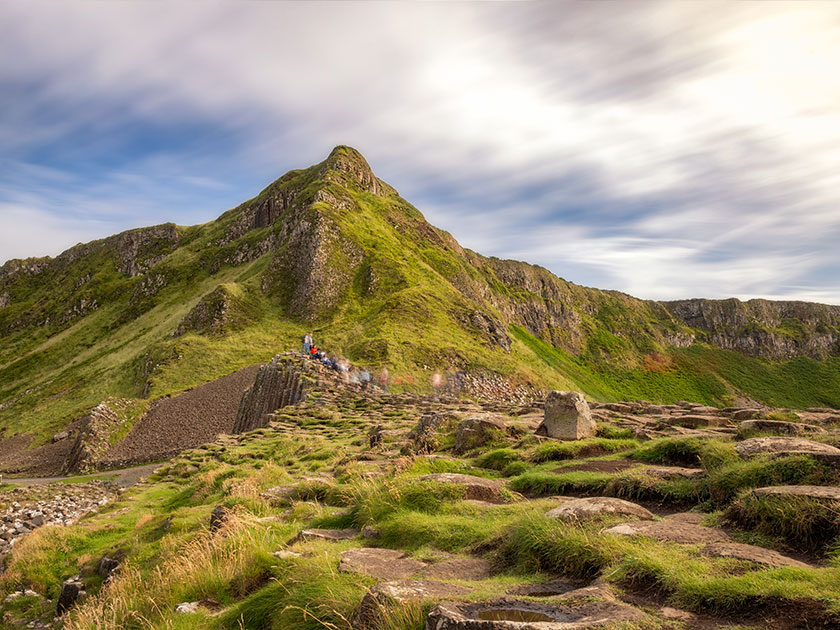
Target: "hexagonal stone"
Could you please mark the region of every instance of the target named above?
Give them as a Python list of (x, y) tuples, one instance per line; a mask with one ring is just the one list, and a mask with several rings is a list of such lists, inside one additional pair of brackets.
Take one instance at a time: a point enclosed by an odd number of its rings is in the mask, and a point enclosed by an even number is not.
[(332, 541), (353, 539), (360, 536), (360, 530), (354, 529), (315, 529), (304, 529), (297, 535), (297, 540), (302, 541), (306, 541), (314, 539), (319, 539)]
[(645, 620), (646, 616), (642, 611), (626, 604), (615, 602), (584, 602), (568, 605), (561, 603), (538, 602), (509, 598), (500, 598), (482, 602), (441, 602), (428, 614), (426, 630), (536, 630), (584, 630)]
[(657, 540), (685, 544), (724, 542), (730, 542), (731, 538), (722, 530), (680, 521), (638, 521), (625, 523), (606, 529), (604, 533), (627, 536), (646, 536)]
[(338, 571), (361, 573), (376, 578), (386, 580), (398, 580), (407, 578), (426, 567), (424, 563), (409, 557), (404, 552), (390, 549), (368, 548), (356, 548), (342, 552)]
[(568, 501), (546, 513), (547, 518), (569, 521), (582, 520), (608, 515), (618, 515), (646, 520), (653, 519), (654, 515), (642, 506), (625, 500), (609, 497), (588, 497)]
[(825, 429), (818, 426), (801, 423), (762, 419), (741, 421), (738, 428), (743, 431), (763, 431), (772, 432), (795, 436), (810, 434), (826, 433)]
[(492, 568), (490, 562), (482, 558), (460, 557), (454, 557), (433, 564), (426, 567), (421, 573), (421, 577), (425, 579), (479, 580), (487, 578), (492, 575)]
[(651, 476), (667, 480), (683, 478), (686, 479), (696, 479), (704, 477), (706, 473), (703, 469), (674, 466), (649, 466), (644, 469), (644, 473)]
[(772, 567), (783, 567), (810, 568), (810, 565), (799, 561), (772, 550), (753, 545), (730, 542), (711, 543), (702, 549), (702, 553), (709, 556), (734, 558)]
[(797, 485), (795, 486), (779, 486), (765, 487), (754, 489), (753, 492), (756, 496), (766, 496), (770, 495), (785, 496), (801, 496), (819, 500), (840, 501), (840, 487), (824, 486)]

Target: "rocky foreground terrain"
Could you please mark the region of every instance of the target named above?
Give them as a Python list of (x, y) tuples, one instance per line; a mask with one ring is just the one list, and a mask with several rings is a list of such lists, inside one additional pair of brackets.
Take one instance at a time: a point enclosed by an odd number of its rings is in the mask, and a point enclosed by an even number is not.
[(388, 393), (376, 387), (355, 384), (308, 361), (287, 354), (262, 368), (237, 413), (238, 435), (222, 435), (161, 465), (154, 475), (71, 527), (42, 526), (15, 543), (0, 581), (6, 627), (123, 628), (279, 628), (581, 630), (588, 628), (655, 629), (840, 628), (840, 412), (830, 409), (715, 408), (687, 402), (662, 406), (640, 401), (607, 404), (587, 403), (578, 393), (552, 393), (546, 398), (518, 402)]

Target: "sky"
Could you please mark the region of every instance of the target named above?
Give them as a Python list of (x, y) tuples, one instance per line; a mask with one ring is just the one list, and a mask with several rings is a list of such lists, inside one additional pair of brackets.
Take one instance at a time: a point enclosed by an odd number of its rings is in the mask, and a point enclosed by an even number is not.
[(135, 227), (171, 221), (184, 225), (206, 222), (254, 195), (284, 172), (322, 161), (334, 145), (348, 144), (362, 151), (376, 174), (464, 245), (481, 253), (540, 264), (567, 280), (653, 299), (759, 297), (840, 303), (840, 2), (607, 2), (331, 3), (0, 0), (0, 259), (57, 254), (70, 246)]

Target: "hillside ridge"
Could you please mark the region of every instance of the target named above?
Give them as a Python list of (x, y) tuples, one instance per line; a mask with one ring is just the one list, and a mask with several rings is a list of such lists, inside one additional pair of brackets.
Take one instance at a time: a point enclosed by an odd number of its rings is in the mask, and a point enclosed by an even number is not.
[(428, 392), (432, 372), (465, 372), (480, 378), (501, 378), (536, 389), (577, 389), (602, 402), (640, 397), (665, 403), (685, 399), (724, 406), (739, 401), (786, 406), (840, 406), (840, 307), (812, 303), (699, 299), (659, 302), (573, 284), (534, 264), (485, 256), (461, 247), (452, 235), (429, 224), (420, 212), (375, 174), (363, 156), (351, 147), (338, 146), (319, 164), (287, 172), (250, 199), (203, 225), (184, 227), (169, 223), (130, 231), (72, 247), (58, 256), (7, 261), (0, 269), (0, 424), (9, 436), (31, 433), (37, 446), (109, 397), (152, 400), (200, 385), (247, 366), (267, 361), (278, 351), (296, 347), (303, 332), (314, 330), (319, 344), (357, 364), (392, 371), (396, 388)]

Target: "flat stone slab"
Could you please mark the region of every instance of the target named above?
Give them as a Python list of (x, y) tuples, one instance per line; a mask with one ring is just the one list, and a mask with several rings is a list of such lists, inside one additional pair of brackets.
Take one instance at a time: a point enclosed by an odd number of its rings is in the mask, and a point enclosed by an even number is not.
[(821, 500), (825, 500), (840, 501), (840, 487), (824, 486), (795, 485), (797, 486), (776, 486), (757, 488), (752, 491), (757, 496), (766, 496), (770, 495), (783, 496), (799, 496)]
[(604, 533), (627, 536), (646, 536), (657, 540), (672, 542), (680, 544), (689, 544), (723, 542), (730, 542), (731, 538), (722, 530), (685, 522), (672, 521), (640, 521), (625, 523), (606, 529)]
[(653, 519), (654, 515), (642, 506), (625, 500), (609, 497), (590, 497), (570, 500), (547, 512), (546, 517), (566, 521), (583, 520), (608, 515), (618, 515), (646, 520)]
[(421, 476), (419, 480), (459, 485), (464, 488), (465, 492), (464, 498), (476, 500), (485, 501), (492, 503), (501, 503), (506, 502), (506, 498), (503, 485), (500, 481), (488, 479), (471, 475), (455, 473), (438, 473)]
[(420, 576), (422, 579), (446, 579), (469, 580), (481, 580), (492, 576), (492, 567), (490, 562), (481, 558), (460, 557), (444, 560), (425, 567)]
[(736, 444), (735, 448), (739, 455), (744, 458), (763, 453), (792, 454), (813, 454), (840, 455), (840, 449), (829, 445), (801, 438), (791, 437), (758, 437), (745, 440)]
[(698, 525), (702, 522), (706, 515), (701, 513), (689, 512), (679, 512), (664, 516), (665, 520), (676, 521)]
[(826, 430), (819, 426), (801, 423), (762, 419), (745, 420), (739, 423), (740, 430), (745, 431), (763, 431), (774, 432), (793, 436), (826, 433)]
[(640, 622), (647, 616), (637, 608), (618, 602), (582, 602), (569, 605), (562, 603), (537, 602), (511, 598), (499, 598), (482, 602), (471, 603), (446, 601), (438, 604), (429, 614), (426, 624), (426, 630), (583, 630), (613, 626), (623, 623)]
[(686, 479), (696, 479), (704, 477), (706, 473), (703, 469), (673, 466), (649, 466), (644, 469), (644, 473), (650, 476), (668, 480), (681, 478)]
[(730, 542), (728, 543), (712, 543), (703, 548), (702, 553), (707, 556), (733, 558), (773, 567), (812, 568), (807, 564), (799, 561), (772, 550), (753, 545)]
[(398, 550), (374, 548), (356, 548), (342, 552), (338, 571), (359, 573), (383, 580), (399, 580), (408, 578), (426, 567), (425, 563), (409, 557), (403, 552)]
[(353, 539), (361, 535), (360, 530), (354, 529), (304, 529), (298, 535), (296, 540), (303, 541), (318, 539), (333, 541)]
[(694, 429), (725, 426), (730, 422), (728, 418), (716, 415), (701, 415), (691, 414), (682, 416), (673, 416), (668, 419), (668, 423), (674, 425)]
[(509, 594), (514, 595), (536, 597), (549, 597), (561, 595), (574, 591), (580, 588), (580, 584), (572, 580), (560, 577), (546, 582), (516, 586), (508, 590)]
[(351, 624), (354, 630), (373, 630), (381, 625), (383, 613), (393, 610), (397, 610), (413, 602), (417, 602), (463, 596), (471, 593), (472, 589), (463, 586), (434, 581), (422, 580), (412, 580), (408, 581), (393, 581), (376, 584), (368, 590), (354, 616)]

